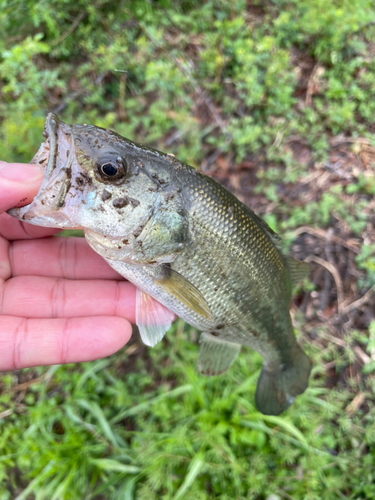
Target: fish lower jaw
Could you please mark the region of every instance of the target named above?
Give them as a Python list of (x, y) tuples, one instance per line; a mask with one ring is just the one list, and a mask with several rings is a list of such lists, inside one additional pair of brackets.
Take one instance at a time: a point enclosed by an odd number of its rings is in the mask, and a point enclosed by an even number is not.
[(117, 261), (123, 261), (131, 263), (131, 259), (133, 252), (132, 245), (128, 243), (126, 244), (123, 243), (124, 237), (116, 239), (110, 239), (100, 233), (94, 231), (90, 229), (84, 229), (86, 239), (90, 246), (100, 255), (105, 258)]

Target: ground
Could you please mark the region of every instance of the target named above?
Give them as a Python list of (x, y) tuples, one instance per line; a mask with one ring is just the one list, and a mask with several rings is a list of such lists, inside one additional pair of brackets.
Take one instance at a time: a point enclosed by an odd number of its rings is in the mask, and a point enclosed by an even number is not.
[(0, 499), (209, 499), (296, 500), (371, 499), (375, 497), (375, 424), (374, 420), (375, 360), (375, 237), (374, 192), (375, 147), (373, 118), (375, 110), (374, 9), (371, 1), (276, 0), (264, 2), (170, 1), (98, 2), (66, 2), (63, 10), (55, 0), (5, 2), (0, 19), (6, 37), (0, 43), (0, 138), (4, 159), (29, 161), (38, 146), (46, 113), (54, 110), (66, 122), (90, 123), (115, 129), (119, 134), (174, 154), (219, 181), (268, 222), (283, 238), (286, 252), (311, 264), (311, 276), (295, 289), (290, 310), (298, 339), (314, 364), (309, 388), (282, 417), (264, 417), (254, 408), (254, 393), (262, 358), (246, 348), (226, 376), (206, 378), (196, 370), (199, 333), (178, 319), (162, 343), (154, 349), (144, 347), (136, 333), (126, 348), (112, 357), (90, 363), (23, 370), (4, 374), (0, 383)]

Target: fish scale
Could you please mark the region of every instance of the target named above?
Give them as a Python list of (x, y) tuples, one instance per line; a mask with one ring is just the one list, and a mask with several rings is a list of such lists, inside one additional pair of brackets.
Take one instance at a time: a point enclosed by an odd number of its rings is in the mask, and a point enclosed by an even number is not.
[(41, 188), (31, 205), (10, 211), (11, 215), (31, 224), (65, 228), (83, 228), (88, 243), (119, 273), (137, 286), (136, 315), (142, 339), (151, 347), (161, 340), (170, 323), (171, 318), (167, 308), (198, 329), (202, 330), (198, 366), (202, 373), (212, 375), (223, 373), (232, 365), (244, 344), (263, 355), (264, 361), (255, 396), (256, 405), (263, 413), (277, 415), (283, 411), (306, 389), (311, 368), (309, 360), (296, 341), (289, 312), (292, 285), (308, 274), (308, 266), (284, 255), (280, 248), (280, 239), (264, 221), (217, 182), (165, 153), (134, 143), (109, 130), (94, 126), (66, 125), (51, 113), (46, 120), (45, 134), (47, 138), (32, 161), (41, 163), (46, 175)]
[[(224, 258), (222, 254), (231, 255), (233, 260), (233, 265), (236, 265), (243, 276), (240, 288), (245, 291), (251, 288), (255, 280), (258, 287), (263, 286), (268, 292), (270, 287), (274, 288), (275, 282), (272, 278), (274, 272), (273, 267), (283, 270), (287, 276), (286, 266), (283, 258), (270, 240), (255, 223), (245, 218), (246, 207), (240, 206), (238, 201), (218, 185), (207, 184), (206, 192), (200, 187), (206, 178), (200, 178), (196, 187), (190, 185), (196, 205), (193, 204), (190, 210), (192, 217), (202, 228), (203, 233), (200, 238), (195, 235), (194, 242), (192, 250), (197, 249), (197, 254), (201, 262), (203, 257), (202, 244), (209, 233), (213, 233), (215, 238), (219, 239), (225, 249), (220, 256), (219, 262)], [(287, 300), (290, 293), (290, 287), (287, 280), (279, 290)], [(202, 204), (198, 196), (205, 192)], [(212, 245), (208, 257), (212, 262)], [(229, 205), (233, 210), (233, 216), (228, 213)], [(238, 280), (233, 280), (234, 286), (238, 289)], [(214, 195), (216, 199), (213, 206), (210, 202)], [(182, 261), (184, 257), (181, 255), (175, 263)], [(218, 200), (222, 202), (222, 205), (217, 206)], [(209, 301), (209, 297), (205, 295), (205, 299)], [(271, 278), (267, 282), (267, 275)], [(216, 247), (220, 246), (215, 242)]]

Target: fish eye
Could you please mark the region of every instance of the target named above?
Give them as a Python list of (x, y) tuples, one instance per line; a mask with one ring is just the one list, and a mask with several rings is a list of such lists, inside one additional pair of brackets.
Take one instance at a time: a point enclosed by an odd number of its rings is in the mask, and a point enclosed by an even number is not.
[(111, 163), (105, 163), (105, 164), (101, 166), (101, 169), (104, 174), (110, 177), (114, 176), (117, 174), (118, 170), (118, 166), (116, 164), (116, 166)]
[(103, 179), (112, 181), (113, 180), (117, 180), (121, 178), (125, 175), (126, 170), (126, 166), (125, 162), (122, 157), (118, 156), (115, 158), (104, 158), (98, 162), (98, 171), (100, 175)]

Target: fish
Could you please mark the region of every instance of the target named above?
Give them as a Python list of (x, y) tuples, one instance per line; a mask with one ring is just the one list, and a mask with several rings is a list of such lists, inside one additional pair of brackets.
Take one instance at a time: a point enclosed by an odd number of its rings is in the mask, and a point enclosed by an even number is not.
[(39, 191), (31, 203), (23, 207), (11, 209), (8, 213), (20, 220), (34, 225), (66, 229), (83, 229), (88, 244), (120, 274), (136, 286), (136, 319), (143, 342), (150, 346), (156, 345), (170, 327), (175, 314), (201, 331), (198, 366), (201, 373), (209, 376), (222, 374), (230, 368), (240, 352), (242, 345), (249, 346), (264, 358), (255, 394), (255, 407), (265, 415), (280, 415), (307, 387), (312, 364), (296, 340), (289, 310), (293, 285), (309, 274), (309, 265), (283, 254), (281, 238), (253, 211), (217, 182), (171, 155), (131, 141), (110, 130), (90, 125), (66, 124), (51, 112), (47, 117), (43, 134), (45, 139), (31, 162), (40, 164), (45, 176)]

